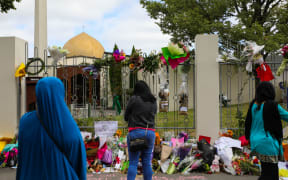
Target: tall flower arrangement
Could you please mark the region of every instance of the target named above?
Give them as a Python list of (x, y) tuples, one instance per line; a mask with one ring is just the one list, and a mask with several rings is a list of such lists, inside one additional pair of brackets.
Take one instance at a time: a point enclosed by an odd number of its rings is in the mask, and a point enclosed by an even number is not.
[(125, 56), (126, 56), (123, 50), (119, 51), (119, 49), (117, 45), (115, 44), (113, 52), (113, 56), (116, 62), (118, 63), (124, 60), (125, 60)]
[(129, 66), (130, 70), (136, 71), (140, 69), (141, 66), (144, 59), (143, 57), (143, 53), (142, 53), (141, 49), (135, 49), (135, 47), (133, 46), (131, 54), (129, 61)]
[(288, 62), (288, 45), (286, 45), (281, 49), (281, 53), (283, 57), (283, 58), (282, 62), (276, 73), (277, 76), (281, 76), (279, 75), (282, 74), (285, 69), (286, 65)]

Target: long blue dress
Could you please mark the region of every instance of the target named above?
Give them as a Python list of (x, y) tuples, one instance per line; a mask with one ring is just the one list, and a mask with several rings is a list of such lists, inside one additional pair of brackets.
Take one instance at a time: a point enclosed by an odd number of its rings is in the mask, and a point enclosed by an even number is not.
[[(59, 79), (52, 77), (41, 79), (37, 84), (36, 88), (37, 106), (37, 111), (27, 113), (20, 119), (19, 134), (19, 152), (18, 159), (17, 180), (86, 180), (86, 153), (83, 141), (79, 129), (70, 112), (64, 100), (65, 94), (63, 83)], [(48, 135), (46, 131), (43, 127), (38, 118), (37, 113), (38, 113), (50, 135), (56, 140), (66, 154), (66, 157), (59, 149)]]

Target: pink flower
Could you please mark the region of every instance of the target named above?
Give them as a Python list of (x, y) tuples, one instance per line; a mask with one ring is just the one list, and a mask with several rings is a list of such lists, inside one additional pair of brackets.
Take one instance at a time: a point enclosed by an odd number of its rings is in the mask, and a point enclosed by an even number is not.
[(282, 54), (284, 58), (288, 59), (288, 45), (287, 45), (283, 47), (281, 51), (282, 51)]

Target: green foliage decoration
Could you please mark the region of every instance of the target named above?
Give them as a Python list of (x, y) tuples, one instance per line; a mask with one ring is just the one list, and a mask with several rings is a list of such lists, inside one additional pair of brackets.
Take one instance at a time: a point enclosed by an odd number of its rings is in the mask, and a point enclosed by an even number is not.
[(140, 65), (140, 69), (143, 69), (144, 72), (155, 73), (156, 73), (156, 72), (159, 68), (160, 61), (160, 57), (159, 54), (158, 54), (154, 51), (152, 51), (149, 55), (145, 54), (144, 55), (144, 62), (143, 60), (141, 67)]

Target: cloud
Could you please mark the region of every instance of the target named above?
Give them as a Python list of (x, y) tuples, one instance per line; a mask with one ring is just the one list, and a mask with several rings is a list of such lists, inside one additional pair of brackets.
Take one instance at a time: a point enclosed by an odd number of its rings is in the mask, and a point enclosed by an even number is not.
[[(137, 0), (85, 0), (81, 1), (77, 0), (47, 0), (48, 45), (54, 45), (63, 46), (69, 39), (83, 31), (83, 30), (98, 40), (104, 47), (106, 51), (112, 51), (115, 42), (118, 44), (119, 48), (124, 49), (126, 53), (130, 54), (133, 44), (137, 48), (141, 48), (144, 52), (149, 52), (154, 49), (159, 50), (168, 43), (170, 36), (162, 34), (159, 27), (150, 18)], [(7, 13), (9, 14), (0, 14), (0, 36), (16, 36), (28, 41), (29, 45), (29, 54), (33, 54), (34, 28), (34, 0), (26, 0), (16, 4), (17, 11), (12, 10)]]

